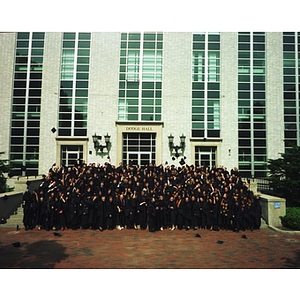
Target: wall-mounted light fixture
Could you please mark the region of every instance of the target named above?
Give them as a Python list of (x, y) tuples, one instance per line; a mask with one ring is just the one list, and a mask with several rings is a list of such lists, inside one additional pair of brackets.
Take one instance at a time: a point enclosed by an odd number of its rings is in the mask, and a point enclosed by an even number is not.
[(102, 140), (102, 136), (95, 135), (97, 134), (95, 133), (92, 137), (93, 139), (94, 147), (96, 151), (101, 150), (99, 151), (103, 152), (104, 148), (107, 148), (108, 151), (108, 146), (110, 142), (110, 136), (108, 134), (104, 136), (105, 145), (103, 145), (98, 141), (100, 141)]
[(171, 151), (174, 149), (176, 153), (175, 152), (175, 157), (177, 157), (178, 159), (179, 155), (178, 150), (180, 149), (184, 149), (185, 143), (185, 138), (187, 137), (182, 134), (180, 137), (180, 146), (174, 145), (174, 135), (173, 137), (171, 133), (169, 137), (168, 135), (169, 143), (169, 147)]

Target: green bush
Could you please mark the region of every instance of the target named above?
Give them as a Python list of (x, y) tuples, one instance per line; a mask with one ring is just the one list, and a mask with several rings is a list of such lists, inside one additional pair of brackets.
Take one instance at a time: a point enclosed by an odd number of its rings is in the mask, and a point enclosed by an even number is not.
[(281, 221), (283, 226), (288, 228), (296, 230), (300, 230), (300, 207), (287, 207), (286, 210), (286, 215), (284, 216), (280, 216)]

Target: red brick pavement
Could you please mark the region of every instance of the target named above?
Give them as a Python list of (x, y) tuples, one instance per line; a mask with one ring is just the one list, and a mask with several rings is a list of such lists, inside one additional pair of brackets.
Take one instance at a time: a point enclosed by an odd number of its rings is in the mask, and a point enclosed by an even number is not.
[[(151, 233), (147, 230), (120, 230), (107, 231), (79, 230), (75, 231), (71, 230), (59, 231), (61, 237), (54, 236), (52, 231), (40, 231), (36, 229), (27, 231), (23, 229), (17, 232), (12, 229), (0, 228), (0, 268), (5, 269), (110, 269), (239, 269), (289, 269), (300, 268), (300, 235), (294, 235), (279, 233), (268, 228), (263, 228), (259, 230), (236, 233), (229, 231), (213, 231), (201, 230), (193, 231), (177, 230), (173, 231), (167, 230)], [(24, 246), (16, 248), (11, 244), (18, 241)], [(249, 239), (241, 238), (244, 233)], [(200, 233), (201, 237), (195, 237), (196, 233)], [(216, 243), (223, 240), (223, 244)]]

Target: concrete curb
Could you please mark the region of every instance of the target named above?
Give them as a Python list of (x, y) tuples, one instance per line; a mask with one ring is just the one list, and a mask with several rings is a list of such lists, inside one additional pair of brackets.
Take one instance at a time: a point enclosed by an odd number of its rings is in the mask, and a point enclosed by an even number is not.
[(268, 225), (269, 228), (277, 232), (285, 234), (290, 234), (295, 235), (300, 234), (300, 231), (288, 231), (282, 230), (270, 225)]

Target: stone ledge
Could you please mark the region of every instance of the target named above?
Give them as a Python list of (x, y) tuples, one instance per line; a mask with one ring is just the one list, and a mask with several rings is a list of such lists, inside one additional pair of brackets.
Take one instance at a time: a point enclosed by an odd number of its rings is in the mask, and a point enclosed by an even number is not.
[(282, 230), (271, 225), (268, 225), (269, 228), (277, 232), (286, 234), (290, 234), (295, 235), (300, 234), (300, 231), (288, 231)]

